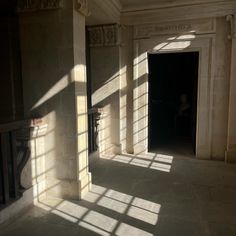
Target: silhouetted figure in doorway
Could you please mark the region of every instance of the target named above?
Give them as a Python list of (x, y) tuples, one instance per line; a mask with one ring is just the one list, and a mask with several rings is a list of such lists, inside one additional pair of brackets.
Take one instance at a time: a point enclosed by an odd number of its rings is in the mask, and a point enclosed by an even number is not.
[(190, 103), (189, 103), (187, 94), (181, 94), (180, 97), (180, 102), (177, 114), (175, 118), (175, 132), (177, 136), (186, 137), (191, 137), (191, 108)]

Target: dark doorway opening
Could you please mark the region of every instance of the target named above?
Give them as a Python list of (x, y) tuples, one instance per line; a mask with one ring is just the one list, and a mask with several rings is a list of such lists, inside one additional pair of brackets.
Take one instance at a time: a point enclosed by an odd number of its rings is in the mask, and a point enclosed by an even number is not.
[(197, 99), (198, 72), (199, 62), (199, 52), (185, 52), (181, 53), (173, 53), (153, 54), (149, 54), (148, 60), (149, 68), (149, 143), (149, 151), (162, 151), (180, 154), (195, 154), (196, 134)]

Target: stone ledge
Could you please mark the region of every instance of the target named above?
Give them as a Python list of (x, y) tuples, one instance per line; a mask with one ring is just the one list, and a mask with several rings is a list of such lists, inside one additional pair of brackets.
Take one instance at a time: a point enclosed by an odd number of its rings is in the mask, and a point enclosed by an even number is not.
[(33, 193), (33, 187), (31, 187), (23, 193), (23, 196), (18, 200), (13, 203), (7, 207), (0, 211), (0, 224), (4, 223), (4, 222), (9, 220), (14, 217), (22, 211), (25, 210), (32, 205), (33, 205), (34, 200)]

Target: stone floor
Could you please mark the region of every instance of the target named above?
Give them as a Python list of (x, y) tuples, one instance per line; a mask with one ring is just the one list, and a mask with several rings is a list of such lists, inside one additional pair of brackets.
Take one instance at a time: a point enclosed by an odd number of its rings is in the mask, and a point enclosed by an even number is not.
[(151, 154), (133, 156), (129, 155), (105, 156), (101, 159), (93, 160), (91, 164), (91, 171), (93, 175), (93, 188), (83, 201), (68, 201), (52, 198), (42, 201), (23, 215), (1, 226), (0, 225), (0, 236), (34, 236), (53, 235), (62, 236), (87, 235), (91, 236), (96, 235), (146, 236), (150, 235), (169, 236), (236, 236), (236, 165), (232, 165), (221, 162), (197, 160), (193, 158), (175, 155)]

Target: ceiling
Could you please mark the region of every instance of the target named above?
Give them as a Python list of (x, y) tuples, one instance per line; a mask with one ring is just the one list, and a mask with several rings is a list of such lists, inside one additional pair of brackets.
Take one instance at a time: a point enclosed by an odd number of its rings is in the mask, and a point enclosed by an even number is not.
[(117, 23), (121, 20), (120, 19), (121, 6), (117, 6), (119, 5), (115, 3), (117, 2), (118, 3), (120, 2), (116, 0), (90, 0), (89, 3), (89, 9), (91, 13), (91, 15), (90, 16), (86, 18), (86, 24), (89, 25), (109, 24), (110, 23)]
[(138, 11), (154, 9), (163, 8), (182, 6), (189, 5), (187, 6), (193, 5), (211, 3), (217, 3), (221, 2), (224, 3), (235, 0), (90, 0), (89, 4), (91, 13), (90, 17), (86, 17), (86, 25), (93, 25), (113, 23), (118, 23), (120, 20), (120, 14), (125, 13), (130, 13)]

